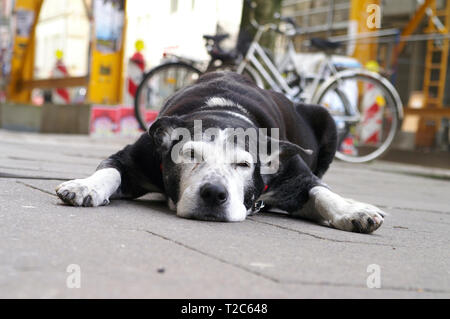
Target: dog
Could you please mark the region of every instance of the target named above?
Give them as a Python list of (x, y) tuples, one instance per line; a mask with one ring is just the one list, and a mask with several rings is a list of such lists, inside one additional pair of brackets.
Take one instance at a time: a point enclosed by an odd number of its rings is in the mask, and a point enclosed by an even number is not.
[[(337, 134), (334, 120), (325, 108), (317, 105), (295, 104), (280, 93), (259, 88), (247, 77), (231, 72), (214, 72), (203, 75), (193, 84), (178, 91), (165, 102), (157, 119), (138, 140), (102, 162), (91, 177), (64, 182), (56, 188), (57, 195), (64, 203), (75, 206), (94, 207), (108, 205), (111, 199), (135, 199), (151, 192), (163, 193), (167, 199), (168, 205), (179, 217), (210, 221), (237, 222), (261, 211), (283, 212), (341, 230), (364, 233), (371, 233), (382, 225), (386, 213), (374, 206), (344, 198), (333, 192), (321, 179), (331, 164), (337, 148)], [(236, 132), (244, 133), (243, 140)]]

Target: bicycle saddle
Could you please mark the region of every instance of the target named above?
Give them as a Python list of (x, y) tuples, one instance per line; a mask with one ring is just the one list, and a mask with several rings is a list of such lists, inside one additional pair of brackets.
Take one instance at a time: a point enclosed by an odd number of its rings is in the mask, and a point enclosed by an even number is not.
[(203, 35), (203, 38), (206, 40), (211, 40), (217, 43), (218, 43), (229, 37), (229, 34), (219, 34), (217, 35)]
[(209, 53), (213, 60), (220, 60), (224, 62), (232, 61), (236, 59), (239, 55), (234, 49), (227, 51), (219, 48), (215, 48), (210, 51), (209, 52)]
[(313, 46), (321, 50), (333, 50), (339, 48), (342, 44), (343, 43), (337, 42), (333, 42), (326, 39), (318, 38), (311, 38), (310, 41), (312, 46)]

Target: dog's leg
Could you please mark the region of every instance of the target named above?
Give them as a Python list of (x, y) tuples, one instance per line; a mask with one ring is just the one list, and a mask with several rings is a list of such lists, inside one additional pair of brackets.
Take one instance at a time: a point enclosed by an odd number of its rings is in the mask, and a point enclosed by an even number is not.
[(101, 163), (94, 174), (87, 178), (74, 180), (63, 183), (56, 188), (56, 193), (61, 200), (70, 205), (76, 206), (95, 207), (109, 204), (109, 199), (114, 199), (125, 198), (130, 199), (137, 198), (149, 192), (162, 192), (163, 187), (160, 166), (160, 160), (151, 143), (152, 143), (147, 134), (143, 134), (135, 144), (126, 146), (124, 149), (113, 155)]
[(116, 168), (105, 168), (97, 171), (89, 177), (84, 179), (79, 179), (73, 180), (63, 183), (56, 188), (56, 192), (59, 198), (66, 203), (75, 206), (94, 207), (107, 205), (111, 196), (119, 189), (121, 182), (121, 174)]
[(313, 182), (307, 183), (303, 183), (305, 196), (298, 198), (298, 206), (301, 209), (291, 209), (294, 215), (313, 220), (336, 228), (341, 230), (367, 233), (371, 233), (381, 226), (385, 214), (380, 210), (372, 205), (366, 204), (343, 198), (329, 190), (317, 177), (321, 178), (328, 168), (334, 157), (337, 143), (337, 137), (335, 123), (333, 119), (325, 108), (321, 106), (297, 104), (296, 108), (298, 115), (308, 123), (314, 134), (318, 145), (317, 162), (313, 171), (303, 166), (296, 172), (297, 176), (303, 180), (310, 180)]
[(297, 212), (292, 215), (314, 220), (319, 222), (341, 230), (364, 233), (370, 233), (379, 228), (382, 224), (384, 219), (385, 213), (376, 207), (372, 205), (359, 202), (350, 199), (346, 199), (342, 197), (323, 186), (315, 186), (309, 190), (310, 197), (306, 204)]
[(299, 156), (291, 159), (286, 163), (279, 174), (274, 176), (269, 185), (268, 192), (264, 193), (260, 198), (265, 204), (268, 210), (275, 209), (279, 209), (287, 212), (294, 216), (312, 220), (341, 230), (365, 233), (371, 233), (380, 227), (383, 222), (384, 213), (374, 206), (343, 198), (329, 190), (321, 180), (313, 174), (311, 170)]

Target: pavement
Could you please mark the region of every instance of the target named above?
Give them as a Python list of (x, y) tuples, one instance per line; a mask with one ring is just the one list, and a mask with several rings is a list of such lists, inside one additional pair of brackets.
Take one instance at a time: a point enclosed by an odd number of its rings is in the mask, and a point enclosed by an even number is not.
[(85, 177), (92, 173), (100, 161), (132, 140), (123, 138), (96, 138), (81, 136), (44, 135), (0, 131), (0, 298), (450, 298), (450, 171), (379, 161), (365, 166), (335, 162), (324, 180), (340, 195), (377, 205), (389, 214), (381, 228), (371, 235), (344, 232), (278, 214), (259, 214), (239, 223), (219, 223), (195, 221), (178, 218), (155, 196), (132, 201), (113, 201), (107, 208), (74, 208), (63, 205), (55, 195), (54, 189), (61, 181)]

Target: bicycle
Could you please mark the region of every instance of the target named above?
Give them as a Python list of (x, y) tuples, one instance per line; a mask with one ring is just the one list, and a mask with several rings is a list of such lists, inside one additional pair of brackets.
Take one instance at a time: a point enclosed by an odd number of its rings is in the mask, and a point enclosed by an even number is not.
[[(278, 19), (285, 24), (286, 28), (283, 32), (276, 23), (260, 25), (251, 14), (251, 22), (257, 31), (245, 55), (234, 50), (227, 52), (221, 49), (219, 44), (224, 36), (204, 38), (211, 41), (207, 47), (211, 57), (207, 70), (214, 69), (214, 61), (221, 60), (223, 64), (222, 68), (228, 68), (249, 75), (258, 86), (282, 93), (294, 102), (300, 102), (324, 105), (336, 121), (338, 133), (338, 146), (336, 157), (346, 162), (359, 163), (371, 161), (386, 153), (395, 138), (403, 118), (403, 105), (397, 92), (389, 81), (377, 73), (360, 68), (340, 70), (338, 71), (333, 62), (331, 52), (339, 47), (341, 43), (315, 38), (310, 39), (311, 45), (326, 53), (314, 76), (303, 76), (296, 66), (296, 53), (292, 39), (301, 32), (292, 19), (278, 15)], [(163, 64), (150, 71), (140, 86), (146, 92), (157, 92), (166, 98), (184, 85), (192, 84), (203, 72), (186, 62), (179, 61)], [(288, 39), (285, 53), (278, 64), (273, 60), (267, 50), (258, 44), (262, 35), (268, 31), (274, 31), (284, 35)], [(173, 85), (170, 94), (151, 83), (160, 80), (177, 84), (179, 78), (182, 85)], [(139, 120), (142, 103), (139, 88), (135, 103), (136, 114)], [(147, 99), (145, 103), (151, 103), (162, 106), (163, 100)], [(182, 74), (180, 78), (174, 76)]]

